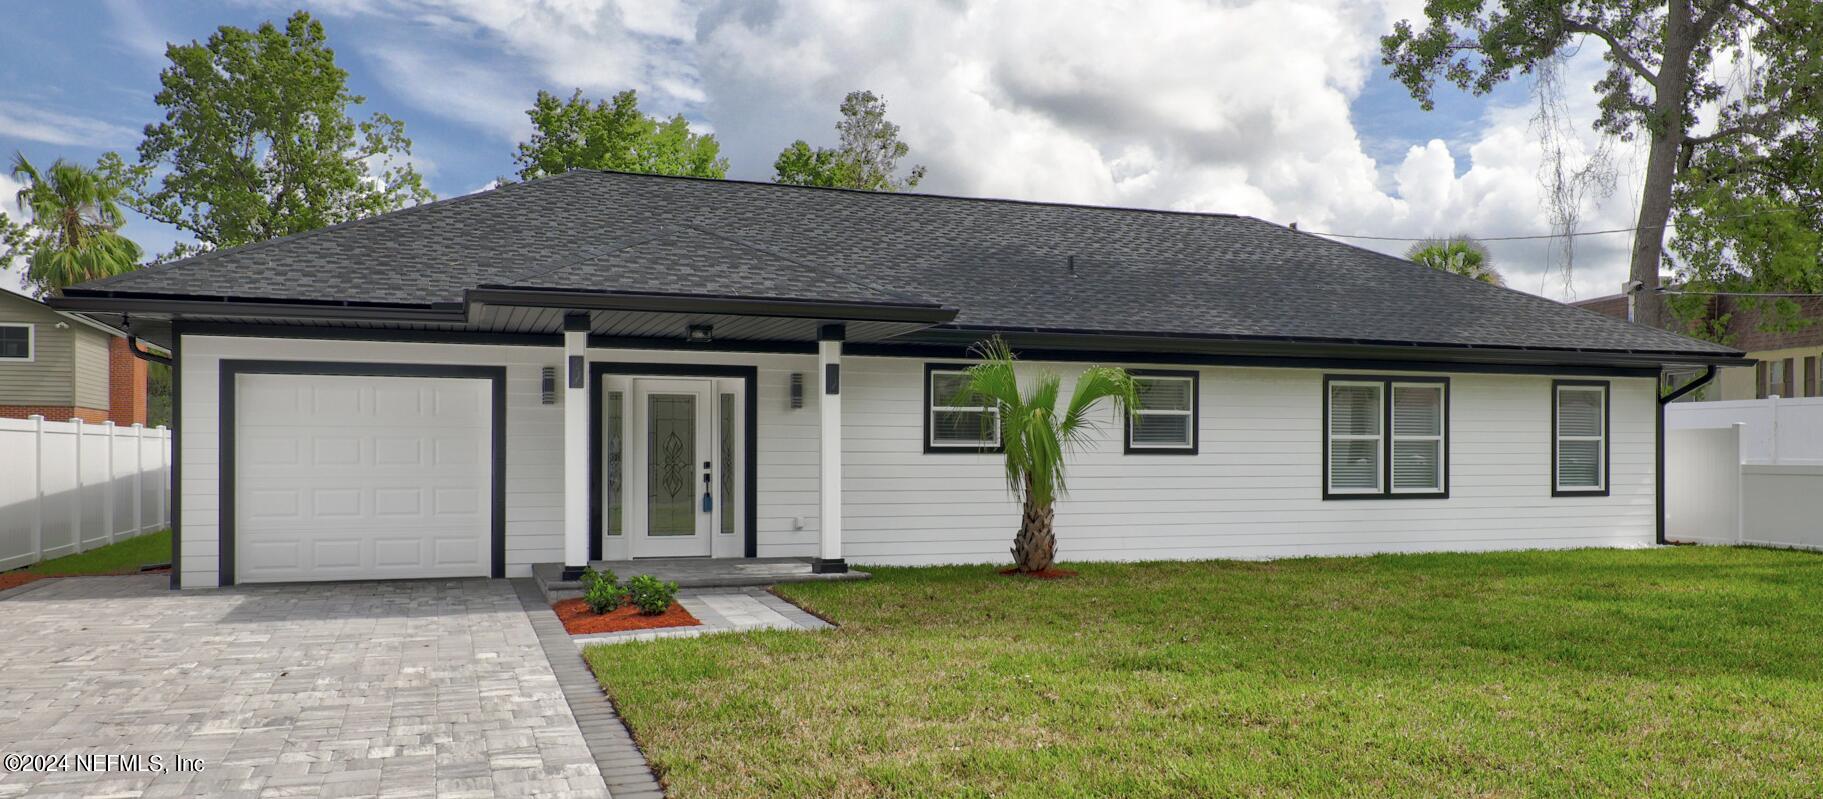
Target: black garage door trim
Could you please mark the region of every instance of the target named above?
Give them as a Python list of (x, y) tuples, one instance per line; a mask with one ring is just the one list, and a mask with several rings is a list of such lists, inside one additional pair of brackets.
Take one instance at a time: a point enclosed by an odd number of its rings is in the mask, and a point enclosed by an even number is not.
[(492, 578), (505, 577), (506, 393), (506, 367), (488, 366), (346, 362), (239, 360), (220, 361), (219, 408), (219, 486), (218, 553), (219, 583), (223, 586), (235, 585), (235, 421), (238, 375), (245, 374), (462, 378), (491, 380), (492, 446), (491, 481)]

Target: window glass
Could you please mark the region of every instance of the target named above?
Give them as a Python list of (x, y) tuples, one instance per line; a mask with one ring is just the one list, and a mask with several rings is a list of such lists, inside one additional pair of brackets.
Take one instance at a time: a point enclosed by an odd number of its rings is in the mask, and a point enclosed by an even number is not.
[(961, 370), (944, 371), (934, 370), (929, 373), (930, 385), (930, 406), (927, 423), (929, 444), (938, 447), (975, 448), (998, 446), (999, 441), (998, 410), (977, 397), (965, 394), (966, 376)]
[(1195, 444), (1195, 422), (1194, 418), (1196, 378), (1188, 376), (1135, 376), (1135, 385), (1139, 402), (1129, 422), (1129, 450), (1160, 449), (1190, 450)]
[(1337, 382), (1330, 385), (1330, 446), (1329, 485), (1331, 492), (1376, 492), (1380, 487), (1382, 396), (1382, 384)]
[(619, 536), (623, 529), (623, 429), (624, 400), (622, 391), (610, 391), (607, 396), (607, 407), (603, 441), (605, 466), (604, 482), (606, 535)]
[(738, 467), (735, 458), (736, 449), (735, 408), (735, 396), (729, 392), (720, 395), (719, 415), (720, 429), (720, 504), (720, 533), (732, 535), (735, 531), (735, 503), (734, 498), (735, 474)]
[(1601, 489), (1605, 484), (1605, 388), (1597, 386), (1559, 386), (1557, 393), (1557, 481), (1559, 489)]
[(15, 325), (13, 326), (0, 326), (0, 359), (28, 359), (32, 357), (31, 348), (31, 341), (32, 329), (27, 325)]

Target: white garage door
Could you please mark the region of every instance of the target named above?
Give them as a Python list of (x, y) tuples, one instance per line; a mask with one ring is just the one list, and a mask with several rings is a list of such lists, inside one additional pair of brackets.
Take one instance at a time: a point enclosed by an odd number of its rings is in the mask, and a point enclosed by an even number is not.
[(237, 582), (488, 576), (491, 570), (491, 381), (481, 379), (257, 374), (236, 377), (234, 555)]

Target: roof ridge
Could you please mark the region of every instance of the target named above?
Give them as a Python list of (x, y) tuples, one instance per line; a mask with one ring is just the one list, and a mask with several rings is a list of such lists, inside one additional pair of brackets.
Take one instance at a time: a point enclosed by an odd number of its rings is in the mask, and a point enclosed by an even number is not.
[(1108, 211), (1206, 218), (1255, 219), (1246, 215), (1229, 212), (1197, 211), (1083, 203), (906, 191), (879, 191), (844, 187), (816, 186), (734, 178), (713, 178), (688, 175), (668, 175), (608, 169), (575, 169), (566, 174), (581, 173), (687, 182), (753, 186), (786, 190), (796, 190), (869, 196), (920, 199), (956, 200), (1001, 204)]

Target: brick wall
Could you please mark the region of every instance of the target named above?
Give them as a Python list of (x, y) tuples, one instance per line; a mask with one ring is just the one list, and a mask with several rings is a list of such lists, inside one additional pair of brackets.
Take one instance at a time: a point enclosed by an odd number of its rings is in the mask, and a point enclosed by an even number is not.
[(125, 338), (112, 335), (109, 339), (109, 405), (108, 418), (120, 426), (129, 426), (136, 423), (144, 425), (147, 421), (147, 363), (132, 353)]
[(110, 419), (109, 411), (97, 409), (67, 406), (30, 406), (0, 405), (0, 418), (26, 419), (33, 415), (41, 415), (48, 421), (67, 421), (72, 418), (80, 418), (89, 423), (99, 424)]

